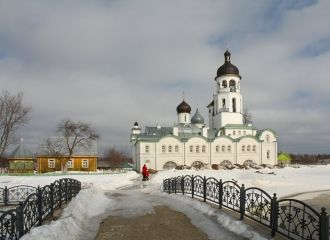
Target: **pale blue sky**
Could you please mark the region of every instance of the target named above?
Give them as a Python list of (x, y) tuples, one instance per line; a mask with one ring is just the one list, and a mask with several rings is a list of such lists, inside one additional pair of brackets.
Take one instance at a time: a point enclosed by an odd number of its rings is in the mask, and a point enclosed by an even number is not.
[(89, 122), (97, 129), (102, 137), (99, 144), (102, 150), (113, 145), (128, 145), (130, 130), (134, 122), (138, 121), (141, 126), (160, 124), (164, 126), (172, 126), (177, 120), (175, 108), (180, 103), (183, 90), (187, 101), (192, 107), (192, 113), (198, 108), (207, 120), (206, 107), (211, 100), (214, 89), (214, 77), (218, 68), (223, 62), (223, 54), (227, 46), (232, 54), (232, 62), (239, 68), (242, 79), (242, 90), (244, 105), (253, 113), (254, 125), (258, 128), (272, 128), (278, 133), (279, 150), (298, 153), (309, 152), (329, 152), (330, 146), (330, 103), (328, 70), (330, 61), (330, 1), (285, 0), (225, 1), (159, 1), (155, 0), (129, 1), (84, 0), (64, 1), (21, 0), (17, 1), (0, 1), (0, 87), (11, 92), (23, 91), (26, 103), (33, 107), (33, 118), (29, 124), (18, 132), (18, 137), (24, 137), (26, 143), (34, 150), (42, 138), (53, 135), (57, 123), (64, 118)]

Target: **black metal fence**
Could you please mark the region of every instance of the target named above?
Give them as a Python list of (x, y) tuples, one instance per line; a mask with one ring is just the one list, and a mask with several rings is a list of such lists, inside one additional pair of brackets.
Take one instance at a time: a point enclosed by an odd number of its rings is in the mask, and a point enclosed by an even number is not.
[(329, 221), (330, 217), (326, 212), (325, 208), (322, 208), (320, 213), (305, 203), (294, 199), (284, 199), (278, 200), (276, 194), (270, 195), (262, 189), (254, 187), (245, 188), (244, 185), (240, 186), (234, 181), (225, 181), (219, 180), (213, 177), (208, 178), (200, 176), (186, 175), (165, 179), (163, 182), (163, 191), (169, 193), (180, 193), (200, 198), (205, 202), (207, 201), (215, 204), (220, 208), (225, 207), (234, 211), (240, 214), (240, 219), (242, 220), (247, 217), (269, 228), (272, 236), (278, 233), (290, 239), (313, 240), (311, 239), (329, 240)]
[(64, 203), (66, 203), (78, 194), (81, 189), (81, 183), (75, 179), (63, 178), (43, 187), (34, 187), (23, 185), (7, 188), (0, 188), (0, 205), (6, 206), (18, 204), (16, 208), (6, 211), (0, 211), (0, 240), (6, 240), (4, 239), (12, 240), (19, 239), (33, 227), (38, 225), (42, 225), (43, 220), (50, 215), (52, 216), (55, 209), (60, 207)]

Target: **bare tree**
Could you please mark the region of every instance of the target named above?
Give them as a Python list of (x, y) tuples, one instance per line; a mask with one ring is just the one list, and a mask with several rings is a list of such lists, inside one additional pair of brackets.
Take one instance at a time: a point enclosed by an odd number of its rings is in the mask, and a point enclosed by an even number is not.
[(249, 113), (249, 109), (246, 107), (245, 109), (244, 107), (243, 114), (243, 122), (244, 124), (248, 124), (252, 123), (252, 115), (250, 111)]
[(132, 162), (132, 158), (130, 156), (129, 151), (127, 147), (122, 147), (118, 148), (114, 147), (111, 147), (110, 149), (106, 151), (104, 160), (110, 163), (110, 168), (114, 170), (115, 169), (121, 166), (125, 163), (130, 163)]
[(11, 95), (8, 91), (4, 91), (0, 98), (0, 158), (2, 158), (4, 153), (8, 146), (14, 142), (15, 132), (22, 126), (28, 123), (30, 119), (30, 114), (33, 109), (29, 106), (25, 106), (23, 103), (23, 94), (24, 93), (20, 92), (16, 95)]
[(90, 149), (94, 141), (100, 137), (93, 128), (89, 124), (81, 122), (74, 122), (70, 120), (64, 120), (60, 122), (57, 128), (57, 132), (60, 136), (62, 140), (62, 145), (67, 155), (67, 158), (61, 162), (62, 171), (66, 172), (66, 166), (67, 162), (73, 155), (74, 151), (77, 147), (81, 147), (86, 149)]

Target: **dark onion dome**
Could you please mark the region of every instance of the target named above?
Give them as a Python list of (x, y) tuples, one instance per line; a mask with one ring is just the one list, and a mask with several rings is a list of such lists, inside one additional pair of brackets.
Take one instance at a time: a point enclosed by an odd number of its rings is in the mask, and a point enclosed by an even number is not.
[(184, 100), (177, 106), (177, 110), (176, 108), (178, 114), (181, 113), (189, 113), (191, 112), (191, 108), (189, 104), (187, 104)]
[(204, 124), (204, 119), (200, 113), (199, 114), (198, 107), (196, 111), (196, 112), (192, 118), (191, 121), (191, 123), (196, 124)]
[(134, 124), (135, 127), (138, 127), (138, 123), (137, 120)]
[(231, 53), (227, 49), (225, 53), (224, 52), (225, 62), (222, 66), (221, 65), (217, 71), (217, 75), (216, 78), (219, 78), (217, 77), (225, 75), (229, 74), (236, 75), (241, 78), (240, 74), (239, 76), (239, 71), (237, 67), (230, 62)]

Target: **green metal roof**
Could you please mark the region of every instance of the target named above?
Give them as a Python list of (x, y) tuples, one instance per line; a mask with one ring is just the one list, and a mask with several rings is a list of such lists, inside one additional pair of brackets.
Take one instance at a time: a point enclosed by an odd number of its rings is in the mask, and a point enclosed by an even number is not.
[(222, 128), (227, 129), (254, 129), (253, 126), (249, 126), (244, 124), (227, 124)]

